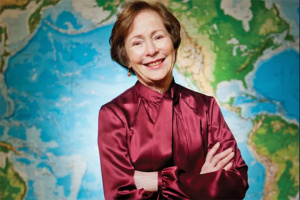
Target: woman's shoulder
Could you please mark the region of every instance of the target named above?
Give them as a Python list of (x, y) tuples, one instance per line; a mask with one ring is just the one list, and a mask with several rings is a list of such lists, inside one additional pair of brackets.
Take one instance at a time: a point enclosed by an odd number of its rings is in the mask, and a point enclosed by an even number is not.
[(213, 101), (215, 101), (215, 98), (212, 96), (207, 95), (190, 89), (178, 84), (177, 85), (177, 90), (176, 88), (178, 94), (180, 95), (182, 99), (192, 101), (192, 100), (199, 105), (200, 103), (200, 105), (204, 103), (204, 104), (208, 104)]
[(179, 94), (181, 101), (188, 105), (188, 107), (194, 110), (194, 111), (198, 111), (198, 113), (202, 113), (202, 112), (206, 113), (212, 111), (215, 106), (219, 106), (218, 105), (214, 97), (186, 88), (180, 85), (177, 85), (177, 93)]
[(122, 121), (127, 121), (134, 113), (137, 108), (139, 99), (137, 93), (136, 94), (134, 87), (136, 86), (132, 86), (132, 87), (128, 89), (107, 103), (101, 106), (100, 111), (108, 112), (112, 112), (122, 119)]

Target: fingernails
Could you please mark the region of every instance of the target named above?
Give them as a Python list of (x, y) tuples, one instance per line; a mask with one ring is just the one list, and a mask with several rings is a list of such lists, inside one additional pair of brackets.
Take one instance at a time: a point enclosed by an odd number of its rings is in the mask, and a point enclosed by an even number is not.
[(220, 144), (218, 141), (217, 143), (215, 143), (214, 147), (217, 148), (219, 148)]

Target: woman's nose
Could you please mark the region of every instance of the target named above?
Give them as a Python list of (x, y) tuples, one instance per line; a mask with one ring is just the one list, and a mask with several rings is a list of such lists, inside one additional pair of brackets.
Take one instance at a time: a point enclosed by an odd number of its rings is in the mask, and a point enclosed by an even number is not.
[(158, 51), (157, 47), (156, 46), (153, 41), (148, 41), (147, 44), (146, 49), (146, 53), (148, 56), (152, 56), (156, 54)]

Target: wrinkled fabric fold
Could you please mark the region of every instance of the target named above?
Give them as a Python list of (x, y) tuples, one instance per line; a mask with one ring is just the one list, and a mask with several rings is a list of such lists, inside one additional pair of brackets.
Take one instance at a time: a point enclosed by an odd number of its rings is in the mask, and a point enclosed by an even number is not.
[[(118, 97), (100, 108), (99, 119), (98, 142), (105, 199), (211, 199), (215, 198), (230, 199), (243, 199), (248, 188), (247, 166), (243, 160), (234, 138), (226, 123), (214, 98), (187, 89), (173, 82), (165, 94), (158, 93), (137, 81), (136, 85), (126, 91)], [(206, 174), (199, 174), (204, 163), (206, 155), (217, 141), (221, 143), (217, 154), (231, 147), (235, 153), (232, 169), (228, 171), (222, 170)], [(148, 192), (143, 189), (137, 189), (134, 182), (133, 177), (135, 170), (147, 172), (158, 171), (158, 192)]]
[(171, 162), (172, 157), (172, 130), (173, 130), (172, 126), (173, 110), (173, 106), (172, 99), (165, 97), (163, 97), (161, 101), (157, 116), (156, 122), (154, 126), (153, 136), (152, 143), (152, 162), (153, 168), (152, 166), (153, 171), (163, 168), (166, 164)]

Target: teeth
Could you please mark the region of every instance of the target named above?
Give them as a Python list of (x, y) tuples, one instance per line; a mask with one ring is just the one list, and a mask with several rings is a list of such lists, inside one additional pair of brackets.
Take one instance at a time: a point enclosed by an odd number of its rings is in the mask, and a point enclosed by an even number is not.
[(154, 62), (147, 65), (149, 66), (152, 67), (150, 66), (155, 66), (161, 63), (163, 61), (161, 60), (156, 62)]

